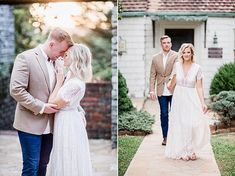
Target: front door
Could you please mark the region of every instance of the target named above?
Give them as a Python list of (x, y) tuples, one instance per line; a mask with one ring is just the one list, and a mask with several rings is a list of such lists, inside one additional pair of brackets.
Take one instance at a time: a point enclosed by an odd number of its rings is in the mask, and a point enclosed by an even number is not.
[(165, 35), (167, 35), (171, 38), (172, 42), (172, 50), (177, 51), (179, 50), (181, 45), (184, 43), (192, 43), (194, 46), (194, 29), (165, 29)]

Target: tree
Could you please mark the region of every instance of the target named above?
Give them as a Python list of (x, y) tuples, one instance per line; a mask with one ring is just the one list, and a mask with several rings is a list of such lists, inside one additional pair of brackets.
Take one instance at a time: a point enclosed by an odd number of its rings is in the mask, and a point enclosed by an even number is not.
[(14, 13), (15, 19), (15, 36), (16, 54), (18, 54), (24, 51), (35, 47), (40, 43), (44, 42), (46, 38), (46, 33), (44, 36), (41, 28), (36, 28), (31, 24), (35, 21), (31, 14), (29, 10), (30, 5), (18, 5), (20, 6), (15, 6), (13, 13)]

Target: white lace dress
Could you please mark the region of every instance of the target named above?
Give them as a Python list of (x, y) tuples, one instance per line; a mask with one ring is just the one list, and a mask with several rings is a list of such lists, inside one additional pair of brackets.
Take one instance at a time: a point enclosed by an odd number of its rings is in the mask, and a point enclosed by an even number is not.
[(166, 157), (174, 159), (179, 159), (182, 157), (190, 156), (194, 153), (199, 151), (204, 146), (210, 143), (210, 136), (209, 125), (206, 117), (203, 113), (199, 97), (196, 90), (195, 85), (197, 80), (203, 79), (202, 71), (200, 66), (195, 63), (192, 64), (186, 76), (184, 76), (183, 68), (182, 63), (178, 62), (174, 65), (173, 73), (171, 74), (176, 74), (176, 86), (173, 94), (171, 110), (169, 114), (169, 128), (168, 132), (167, 143), (165, 153)]
[(90, 156), (88, 139), (86, 130), (85, 125), (85, 121), (84, 112), (80, 105), (80, 101), (83, 97), (85, 93), (85, 83), (77, 78), (72, 78), (64, 83), (58, 93), (62, 99), (70, 102), (69, 105), (62, 109), (57, 113), (55, 115), (54, 127), (53, 138), (53, 147), (51, 157), (50, 176), (92, 176), (92, 170)]

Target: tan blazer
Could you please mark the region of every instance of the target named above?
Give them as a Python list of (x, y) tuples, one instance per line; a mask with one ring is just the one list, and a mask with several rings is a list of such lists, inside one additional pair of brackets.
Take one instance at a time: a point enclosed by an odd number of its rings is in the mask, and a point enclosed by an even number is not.
[(39, 47), (34, 48), (21, 53), (16, 57), (11, 77), (10, 86), (10, 94), (17, 102), (13, 127), (18, 130), (33, 134), (41, 135), (45, 130), (49, 119), (51, 129), (53, 129), (54, 114), (39, 114), (39, 113), (43, 107), (44, 103), (48, 102), (49, 95), (53, 91), (50, 90), (49, 77), (45, 60), (41, 51)]
[(155, 93), (155, 86), (157, 83), (157, 96), (161, 96), (163, 94), (164, 86), (169, 80), (173, 67), (174, 64), (177, 59), (178, 55), (176, 51), (171, 50), (170, 52), (169, 50), (169, 55), (167, 60), (165, 69), (164, 70), (163, 59), (163, 53), (161, 52), (153, 56), (151, 67), (150, 76), (150, 91), (154, 91)]

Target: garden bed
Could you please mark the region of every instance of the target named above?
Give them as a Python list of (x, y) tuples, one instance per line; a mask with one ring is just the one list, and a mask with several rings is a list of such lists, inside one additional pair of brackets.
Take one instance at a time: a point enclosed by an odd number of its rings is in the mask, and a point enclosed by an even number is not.
[(118, 135), (121, 136), (125, 135), (136, 136), (145, 136), (149, 134), (150, 133), (148, 133), (144, 131), (139, 131), (141, 130), (137, 131), (139, 130), (135, 131), (123, 130), (119, 130)]
[(235, 132), (235, 120), (234, 120), (232, 121), (231, 122), (231, 123), (229, 127), (222, 123), (216, 124), (214, 124), (210, 125), (211, 134), (217, 134), (224, 133)]

